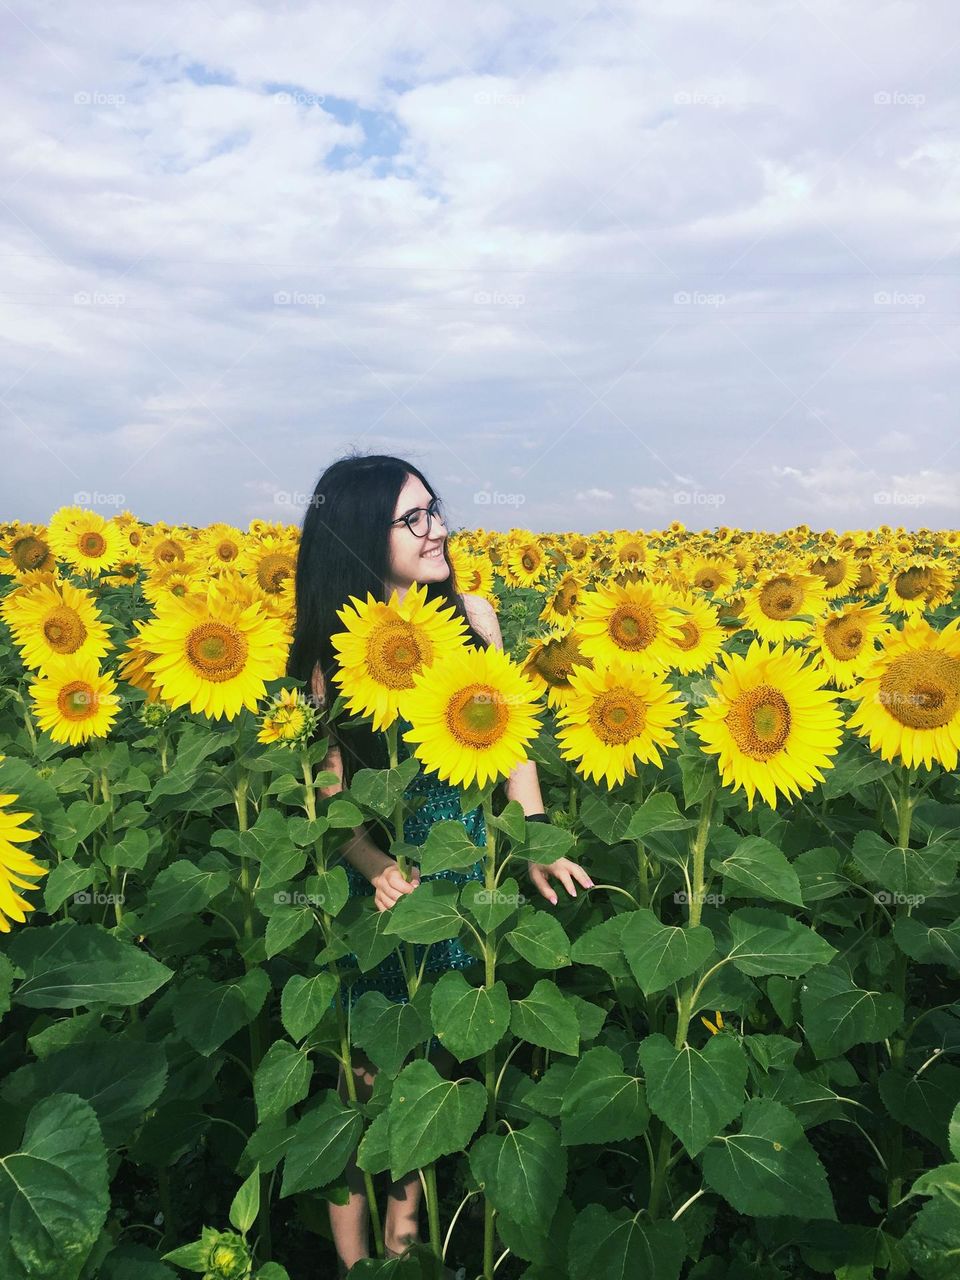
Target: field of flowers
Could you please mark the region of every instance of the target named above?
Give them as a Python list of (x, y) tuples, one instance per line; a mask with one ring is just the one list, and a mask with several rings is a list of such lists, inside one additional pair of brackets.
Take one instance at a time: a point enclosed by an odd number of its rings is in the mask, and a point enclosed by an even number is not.
[[(458, 589), (496, 605), (505, 649), (467, 649), (452, 619), (414, 588), (401, 600), (344, 602), (337, 698), (328, 711), (285, 673), (293, 622), (298, 529), (285, 525), (181, 527), (63, 507), (46, 525), (0, 524), (0, 1276), (5, 1280), (316, 1280), (337, 1273), (326, 1210), (347, 1197), (343, 1173), (354, 1155), (370, 1192), (417, 1169), (424, 1183), (424, 1239), (399, 1260), (384, 1257), (381, 1221), (372, 1220), (373, 1252), (350, 1275), (548, 1280), (952, 1279), (960, 1273), (960, 787), (960, 533), (883, 527), (868, 531), (614, 530), (591, 535), (459, 530), (449, 538)], [(424, 881), (386, 912), (349, 892), (340, 846), (357, 824), (377, 820), (399, 834), (390, 851), (426, 874), (483, 864), (483, 882)], [(425, 770), (464, 788), (463, 811), (481, 806), (489, 840), (478, 848), (460, 821), (437, 822), (422, 848), (403, 843), (408, 783)], [(328, 794), (326, 717), (366, 718), (388, 742), (390, 768), (359, 770), (346, 790)], [(337, 992), (395, 951), (404, 967), (405, 1003), (367, 991), (348, 1013)], [(551, 905), (531, 887), (527, 864), (578, 861), (594, 884)], [(503, 782), (521, 760), (536, 761), (549, 822), (527, 822)], [(456, 936), (477, 962), (434, 978), (413, 951)], [(360, 1049), (379, 1067), (372, 1097), (339, 1096), (337, 1072)], [(434, 1035), (461, 1065), (449, 1080), (430, 1060)], [(398, 759), (399, 716), (411, 721), (409, 756)]]

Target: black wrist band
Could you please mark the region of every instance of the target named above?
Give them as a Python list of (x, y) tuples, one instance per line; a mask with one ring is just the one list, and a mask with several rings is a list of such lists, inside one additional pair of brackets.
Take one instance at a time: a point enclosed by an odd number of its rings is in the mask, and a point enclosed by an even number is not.
[(532, 821), (537, 822), (549, 823), (549, 819), (546, 813), (540, 812), (541, 813), (526, 814), (524, 819), (528, 822)]

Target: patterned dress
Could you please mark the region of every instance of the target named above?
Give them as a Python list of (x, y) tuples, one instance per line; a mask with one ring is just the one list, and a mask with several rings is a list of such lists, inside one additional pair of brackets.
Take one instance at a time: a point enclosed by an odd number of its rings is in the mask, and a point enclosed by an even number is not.
[[(460, 803), (460, 789), (443, 781), (434, 773), (422, 770), (405, 789), (405, 797), (424, 796), (424, 803), (404, 818), (404, 838), (409, 844), (423, 846), (434, 823), (444, 820), (458, 820), (462, 822), (472, 842), (479, 847), (486, 844), (486, 832), (482, 807), (477, 807), (463, 814)], [(348, 989), (351, 1007), (362, 993), (372, 990), (381, 991), (391, 1002), (408, 1003), (407, 988), (398, 951), (394, 951), (368, 973), (360, 975)], [(451, 969), (463, 969), (478, 962), (456, 938), (427, 945), (414, 945), (414, 956), (418, 971), (425, 952), (429, 950), (424, 971), (424, 977)], [(473, 880), (484, 881), (483, 861), (479, 860), (471, 868), (462, 871), (450, 870), (421, 875), (421, 883), (442, 879), (461, 885)], [(367, 879), (349, 864), (345, 864), (351, 896), (373, 896), (375, 891)], [(412, 727), (410, 722), (400, 717), (398, 734), (398, 761), (407, 758), (411, 749), (401, 736)], [(356, 957), (350, 954), (341, 961), (341, 971), (346, 977), (356, 970)]]

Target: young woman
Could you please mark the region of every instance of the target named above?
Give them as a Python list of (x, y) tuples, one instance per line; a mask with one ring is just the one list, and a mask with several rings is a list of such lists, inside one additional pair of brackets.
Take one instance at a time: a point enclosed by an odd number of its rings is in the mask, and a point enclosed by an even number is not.
[[(344, 628), (336, 612), (353, 596), (365, 601), (368, 592), (385, 603), (395, 589), (401, 600), (412, 584), (426, 585), (428, 598), (440, 598), (468, 623), (467, 643), (504, 647), (495, 610), (485, 598), (458, 594), (447, 546), (447, 531), (437, 495), (418, 468), (396, 457), (350, 455), (335, 462), (320, 477), (303, 522), (296, 574), (297, 613), (287, 673), (308, 684), (321, 707), (334, 702), (328, 693), (337, 664), (330, 637)], [(389, 833), (360, 825), (342, 847), (351, 893), (372, 895), (378, 910), (388, 910), (425, 880), (414, 865), (408, 882), (389, 853)], [(461, 813), (460, 790), (423, 771), (408, 787), (408, 794), (425, 796), (424, 804), (406, 817), (404, 835), (408, 844), (423, 844), (434, 821), (460, 819), (479, 848), (486, 838), (482, 808)], [(323, 766), (339, 775), (340, 782), (320, 790), (327, 797), (347, 786), (358, 767), (387, 767), (385, 738), (364, 725), (330, 727), (331, 746)], [(346, 1173), (351, 1190), (348, 1205), (330, 1205), (330, 1221), (343, 1275), (359, 1258), (368, 1256), (368, 1208), (359, 1171), (352, 1159)], [(416, 1170), (390, 1188), (383, 1238), (389, 1256), (398, 1255), (417, 1238), (421, 1183)], [(549, 865), (529, 863), (530, 880), (551, 904), (558, 902), (550, 880), (556, 880), (575, 898), (577, 885), (593, 887), (587, 872), (571, 859), (562, 858)], [(507, 798), (518, 801), (527, 815), (543, 815), (543, 803), (534, 762), (518, 764), (505, 783)], [(377, 989), (396, 1001), (408, 998), (395, 953), (350, 988), (351, 1003), (362, 991)], [(426, 972), (470, 965), (474, 960), (455, 939), (430, 947)], [(369, 1098), (376, 1070), (359, 1050), (352, 1054), (359, 1098)], [(479, 861), (470, 871), (437, 873), (458, 883), (483, 876)], [(431, 1056), (438, 1070), (449, 1072), (453, 1059), (442, 1048)], [(411, 726), (402, 720), (397, 752), (402, 759), (410, 751), (401, 734)], [(346, 1097), (343, 1069), (337, 1087)], [(418, 963), (425, 949), (417, 948)]]

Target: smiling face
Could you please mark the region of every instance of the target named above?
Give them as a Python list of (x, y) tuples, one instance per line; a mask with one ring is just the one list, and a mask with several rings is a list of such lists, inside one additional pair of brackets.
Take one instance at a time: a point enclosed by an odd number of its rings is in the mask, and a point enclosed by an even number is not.
[[(448, 578), (450, 570), (443, 553), (448, 531), (441, 519), (435, 518), (431, 521), (429, 534), (418, 538), (402, 522), (389, 530), (390, 579), (389, 588), (396, 588), (401, 599), (414, 581), (420, 584), (443, 581)], [(432, 496), (418, 477), (409, 473), (399, 494), (394, 514), (396, 520), (413, 509), (430, 507)]]

